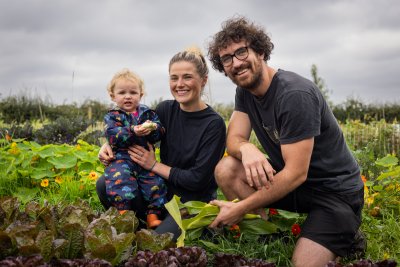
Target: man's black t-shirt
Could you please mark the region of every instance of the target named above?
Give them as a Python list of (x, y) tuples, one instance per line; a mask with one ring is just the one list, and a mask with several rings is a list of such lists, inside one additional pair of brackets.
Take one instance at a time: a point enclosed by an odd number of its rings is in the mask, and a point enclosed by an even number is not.
[(314, 144), (307, 179), (304, 185), (313, 187), (317, 190), (340, 192), (346, 193), (360, 190), (364, 186), (360, 177), (359, 166), (347, 146), (342, 132), (331, 110), (316, 85), (310, 81), (292, 72), (279, 70), (274, 76), (267, 92), (263, 97), (259, 98), (244, 89), (238, 87), (236, 91), (235, 110), (248, 114), (253, 128), (257, 137), (270, 159), (272, 165), (276, 171), (282, 170), (285, 164), (281, 152), (281, 145), (294, 143), (314, 136)]

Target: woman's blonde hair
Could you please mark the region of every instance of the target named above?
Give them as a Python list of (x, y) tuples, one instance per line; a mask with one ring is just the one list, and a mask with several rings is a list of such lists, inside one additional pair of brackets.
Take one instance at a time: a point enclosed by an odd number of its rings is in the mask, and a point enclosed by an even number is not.
[(183, 51), (179, 52), (172, 57), (169, 64), (169, 71), (170, 69), (172, 64), (173, 64), (180, 61), (185, 61), (193, 63), (196, 68), (197, 71), (201, 78), (205, 78), (208, 74), (209, 70), (204, 56), (201, 51), (197, 46), (193, 46), (189, 47)]
[(113, 97), (113, 95), (116, 83), (120, 80), (126, 80), (131, 81), (137, 83), (138, 86), (142, 97), (145, 94), (144, 81), (135, 73), (126, 68), (125, 68), (115, 74), (109, 84), (107, 88), (108, 94), (109, 92), (110, 97)]

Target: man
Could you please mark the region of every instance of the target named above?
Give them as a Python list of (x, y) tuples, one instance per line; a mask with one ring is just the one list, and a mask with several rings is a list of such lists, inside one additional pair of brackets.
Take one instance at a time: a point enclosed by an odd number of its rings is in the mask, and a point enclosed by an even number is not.
[[(322, 266), (339, 256), (346, 256), (354, 243), (355, 237), (361, 223), (361, 213), (363, 205), (363, 186), (358, 165), (348, 148), (338, 124), (317, 86), (310, 81), (294, 73), (270, 67), (267, 63), (274, 45), (263, 29), (242, 17), (226, 20), (221, 31), (215, 34), (209, 46), (209, 56), (214, 68), (229, 77), (236, 85), (235, 109), (231, 117), (228, 128), (227, 145), (228, 157), (224, 157), (216, 167), (215, 174), (219, 186), (228, 200), (241, 199), (238, 203), (219, 201), (210, 202), (220, 207), (220, 212), (210, 227), (235, 224), (241, 220), (244, 214), (261, 210), (265, 207), (278, 208), (308, 214), (295, 248), (292, 258), (293, 266)], [(254, 145), (248, 142), (252, 128), (270, 160)]]

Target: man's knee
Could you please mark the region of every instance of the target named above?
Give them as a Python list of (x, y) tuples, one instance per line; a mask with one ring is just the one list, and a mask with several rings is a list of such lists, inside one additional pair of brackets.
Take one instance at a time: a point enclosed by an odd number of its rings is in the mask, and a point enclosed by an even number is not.
[(236, 178), (240, 172), (240, 167), (242, 167), (243, 169), (241, 162), (235, 158), (231, 157), (232, 156), (229, 156), (222, 158), (215, 168), (215, 172), (214, 172), (216, 180), (219, 185), (223, 184), (227, 182), (232, 182), (232, 179)]

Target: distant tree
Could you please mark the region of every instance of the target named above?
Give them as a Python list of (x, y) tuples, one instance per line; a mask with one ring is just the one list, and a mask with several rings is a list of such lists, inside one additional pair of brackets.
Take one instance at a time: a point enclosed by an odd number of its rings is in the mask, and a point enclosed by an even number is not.
[(163, 101), (163, 99), (164, 98), (160, 97), (157, 99), (153, 100), (150, 104), (150, 108), (154, 110), (155, 108), (156, 110), (157, 105)]
[(328, 88), (326, 87), (325, 82), (319, 75), (317, 66), (314, 63), (311, 67), (311, 73), (313, 80), (313, 82), (317, 85), (321, 92), (323, 96), (331, 108), (333, 107), (333, 103), (330, 99), (330, 92)]

